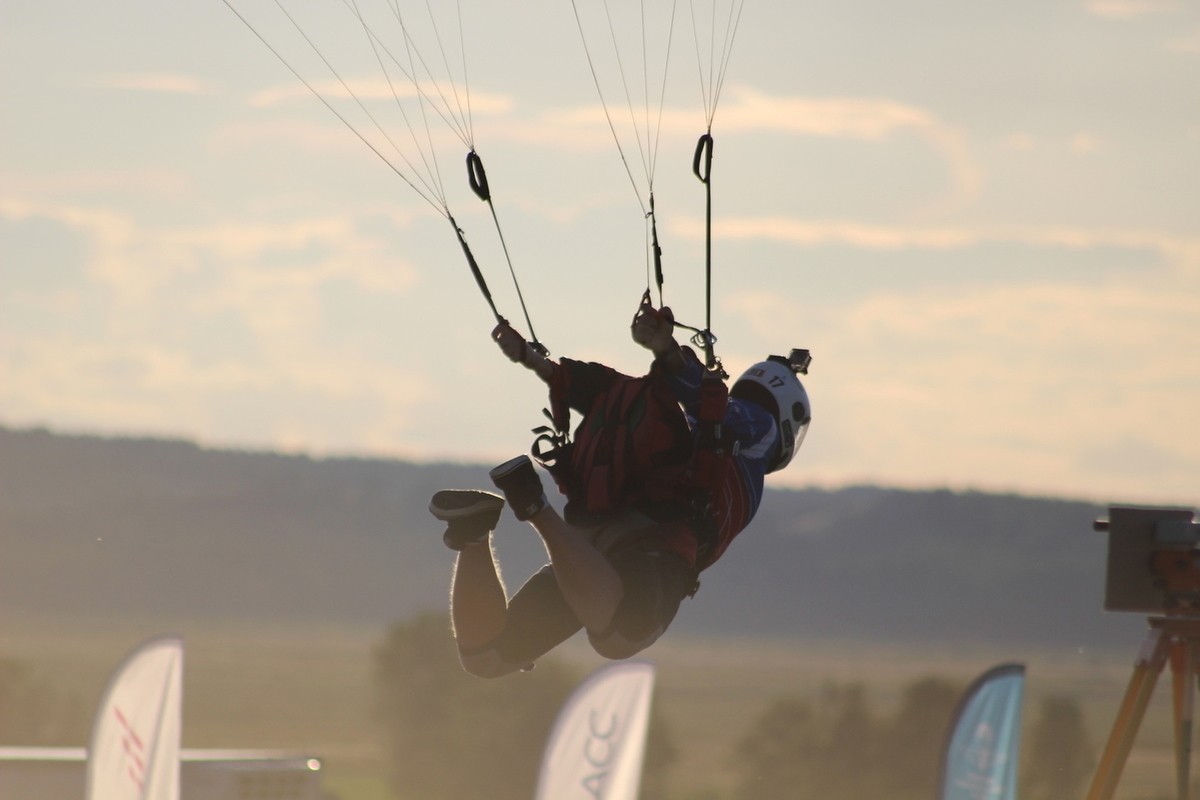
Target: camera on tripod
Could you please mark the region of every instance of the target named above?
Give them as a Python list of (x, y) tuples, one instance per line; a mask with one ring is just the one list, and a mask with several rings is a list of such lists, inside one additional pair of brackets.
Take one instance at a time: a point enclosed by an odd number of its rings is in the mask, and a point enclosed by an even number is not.
[(1108, 552), (1104, 610), (1176, 616), (1200, 616), (1200, 527), (1192, 510), (1179, 508), (1159, 508), (1114, 506), (1109, 508), (1109, 518), (1094, 522), (1094, 529), (1108, 532)]

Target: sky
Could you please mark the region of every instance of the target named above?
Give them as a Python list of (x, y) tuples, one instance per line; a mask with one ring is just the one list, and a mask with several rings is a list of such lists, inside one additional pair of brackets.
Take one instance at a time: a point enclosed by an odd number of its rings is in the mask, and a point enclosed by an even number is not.
[[(811, 348), (812, 427), (800, 454), (772, 485), (945, 487), (1143, 503), (1200, 504), (1200, 3), (1168, 0), (777, 0), (745, 2), (713, 119), (712, 324), (724, 364), (734, 374), (769, 354)], [(310, 93), (224, 2), (7, 0), (0, 20), (0, 424), (70, 432), (185, 437), (211, 446), (492, 463), (526, 451), (545, 402), (544, 387), (488, 341), (493, 322), (447, 220)], [(650, 358), (628, 338), (628, 324), (646, 283), (645, 175), (633, 129), (654, 119), (656, 211), (666, 279), (663, 296), (681, 321), (704, 325), (704, 188), (692, 175), (692, 150), (705, 125), (705, 0), (677, 5), (672, 36), (668, 4), (647, 2), (644, 71), (640, 32), (619, 2), (612, 32), (599, 23), (594, 0), (561, 0), (503, 4), (461, 0), (462, 34), (451, 24), (455, 4), (431, 0), (446, 60), (416, 7), (409, 16), (413, 43), (433, 66), (421, 92), (458, 85), (471, 106), (469, 139), (485, 163), (497, 216), (537, 334), (554, 354), (604, 362), (637, 375)], [(463, 165), (467, 145), (434, 114), (428, 132), (446, 205), (470, 242), (503, 316), (526, 328), (488, 207), (470, 193)], [(387, 77), (361, 27), (340, 1), (287, 4), (347, 84), (398, 125)], [(343, 115), (359, 113), (271, 2), (230, 0)], [(589, 52), (631, 170), (626, 174), (588, 66)], [(631, 99), (627, 104), (610, 43), (617, 40)], [(386, 153), (369, 123), (352, 123)], [(411, 83), (396, 96), (420, 103)]]

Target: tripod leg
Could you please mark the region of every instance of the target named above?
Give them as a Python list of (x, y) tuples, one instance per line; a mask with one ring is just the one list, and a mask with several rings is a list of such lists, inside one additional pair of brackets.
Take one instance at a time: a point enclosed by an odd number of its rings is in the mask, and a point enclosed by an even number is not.
[(1190, 763), (1192, 744), (1194, 699), (1195, 649), (1192, 641), (1188, 638), (1174, 639), (1170, 648), (1170, 655), (1173, 683), (1173, 700), (1175, 728), (1177, 791), (1178, 800), (1188, 800), (1190, 792)]
[(1087, 796), (1087, 800), (1111, 800), (1131, 749), (1159, 675), (1165, 665), (1170, 637), (1157, 629), (1152, 629), (1146, 638), (1134, 666), (1134, 670)]

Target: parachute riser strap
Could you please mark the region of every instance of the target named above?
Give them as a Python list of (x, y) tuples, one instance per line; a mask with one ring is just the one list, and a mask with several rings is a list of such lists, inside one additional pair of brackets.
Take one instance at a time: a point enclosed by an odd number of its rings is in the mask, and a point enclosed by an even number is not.
[(713, 140), (711, 134), (707, 132), (699, 138), (693, 158), (693, 171), (697, 178), (704, 184), (706, 197), (705, 241), (706, 314), (703, 346), (705, 351), (707, 368), (711, 370), (718, 366), (713, 347), (715, 340), (711, 333), (712, 261), (712, 196), (710, 179), (713, 153)]
[(657, 231), (654, 196), (652, 191), (649, 195), (649, 211), (646, 216), (650, 219), (651, 235), (651, 242), (655, 280), (657, 285), (660, 307), (664, 305), (663, 296), (663, 290), (664, 278), (662, 266), (662, 250), (660, 246)]
[(466, 258), (470, 269), (498, 324), (508, 324), (498, 311), (486, 282), (467, 242), (463, 233), (452, 216), (448, 218)]
[(471, 149), (466, 158), (466, 162), (470, 187), (479, 199), (487, 203), (510, 271), (531, 339), (528, 346), (540, 355), (547, 358), (549, 350), (537, 338), (516, 276), (492, 199), (486, 172), (480, 158), (475, 151)]

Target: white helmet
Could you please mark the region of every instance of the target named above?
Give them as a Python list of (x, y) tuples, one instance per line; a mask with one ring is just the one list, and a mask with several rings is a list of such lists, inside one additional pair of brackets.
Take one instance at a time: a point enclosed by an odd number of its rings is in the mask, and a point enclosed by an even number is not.
[(778, 425), (780, 436), (779, 446), (767, 466), (767, 473), (778, 471), (788, 464), (803, 441), (811, 419), (811, 409), (807, 394), (795, 373), (789, 359), (781, 356), (770, 356), (766, 361), (757, 363), (745, 371), (734, 384), (730, 391), (730, 396), (750, 401), (763, 408), (774, 416)]

